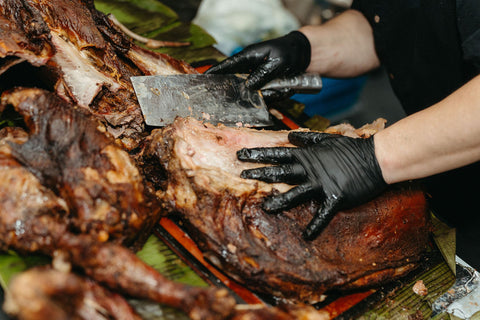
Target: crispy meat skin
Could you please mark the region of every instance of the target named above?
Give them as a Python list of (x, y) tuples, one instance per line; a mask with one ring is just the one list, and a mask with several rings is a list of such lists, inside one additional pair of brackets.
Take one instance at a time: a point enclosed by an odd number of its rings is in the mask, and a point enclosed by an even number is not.
[(158, 206), (150, 197), (135, 166), (125, 151), (116, 146), (112, 138), (98, 130), (98, 122), (68, 104), (54, 94), (40, 89), (18, 89), (2, 94), (1, 107), (12, 105), (24, 118), (28, 132), (18, 129), (3, 129), (0, 134), (0, 250), (16, 250), (21, 254), (40, 253), (50, 256), (61, 255), (69, 263), (80, 268), (92, 279), (116, 291), (140, 298), (150, 299), (183, 310), (193, 319), (221, 319), (230, 314), (234, 305), (234, 300), (224, 289), (192, 287), (168, 280), (152, 268), (141, 261), (133, 252), (122, 245), (131, 243), (139, 235), (149, 235), (151, 226), (158, 222), (159, 215)]
[(43, 72), (43, 83), (53, 83), (51, 90), (56, 92), (62, 98), (90, 111), (101, 120), (109, 132), (121, 141), (126, 149), (131, 150), (136, 147), (144, 135), (145, 125), (133, 88), (129, 80), (131, 76), (140, 75), (188, 73), (196, 72), (192, 67), (169, 56), (140, 48), (128, 38), (102, 13), (95, 9), (93, 0), (0, 0), (0, 75), (16, 64), (25, 61), (35, 66), (42, 66), (49, 72)]
[(59, 198), (50, 190), (41, 185), (39, 181), (11, 155), (10, 143), (24, 143), (28, 137), (26, 133), (20, 129), (5, 128), (0, 131), (0, 177), (2, 182), (0, 186), (0, 232), (1, 236), (0, 243), (0, 250), (4, 251), (14, 247), (21, 253), (40, 251), (43, 247), (52, 252), (56, 249), (53, 244), (58, 234), (66, 233), (67, 225), (65, 217), (68, 213), (68, 208), (63, 200)]
[(112, 138), (99, 130), (100, 124), (90, 116), (76, 110), (70, 105), (52, 93), (36, 89), (18, 89), (2, 94), (2, 105), (13, 105), (18, 112), (23, 115), (30, 134), (29, 140), (21, 144), (11, 144), (12, 154), (22, 165), (33, 173), (43, 185), (53, 191), (66, 201), (70, 211), (69, 225), (80, 232), (95, 235), (100, 242), (112, 238), (120, 243), (131, 244), (139, 234), (146, 234), (158, 220), (160, 212), (155, 204), (155, 199), (143, 185), (143, 181), (134, 163), (125, 151), (116, 146)]
[(374, 200), (356, 208), (338, 213), (321, 235), (312, 242), (304, 241), (300, 234), (319, 206), (314, 201), (277, 215), (268, 215), (260, 209), (260, 203), (265, 196), (273, 192), (284, 191), (291, 186), (279, 184), (273, 186), (256, 180), (246, 180), (239, 178), (240, 170), (257, 165), (236, 160), (236, 150), (243, 147), (280, 146), (288, 144), (287, 132), (217, 127), (202, 124), (192, 119), (177, 119), (173, 125), (153, 132), (146, 153), (149, 157), (156, 156), (167, 173), (167, 185), (156, 193), (171, 207), (171, 211), (181, 217), (188, 231), (209, 259), (233, 277), (255, 290), (269, 293), (292, 300), (321, 300), (324, 292), (334, 289), (346, 289), (376, 285), (403, 275), (415, 268), (427, 245), (429, 233), (429, 222), (424, 194), (412, 186), (395, 186)]

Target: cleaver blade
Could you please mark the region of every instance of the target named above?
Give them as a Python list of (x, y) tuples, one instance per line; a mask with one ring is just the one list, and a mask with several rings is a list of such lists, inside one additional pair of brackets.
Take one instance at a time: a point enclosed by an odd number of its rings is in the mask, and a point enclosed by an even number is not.
[[(217, 124), (221, 123), (227, 126), (244, 126), (261, 127), (274, 125), (260, 90), (252, 90), (245, 87), (247, 74), (180, 74), (176, 75), (135, 76), (130, 78), (147, 125), (154, 126), (164, 126), (172, 123), (176, 117), (192, 117), (198, 120)], [(275, 79), (265, 85), (262, 90), (268, 89), (275, 90), (287, 88), (297, 93), (305, 93), (314, 94), (319, 92), (322, 88), (322, 81), (319, 75), (306, 73), (295, 76)]]
[(172, 123), (176, 117), (192, 117), (199, 120), (216, 124), (220, 123), (229, 126), (251, 126), (256, 127), (269, 126), (273, 124), (268, 110), (260, 91), (251, 90), (245, 87), (245, 77), (241, 75), (225, 74), (184, 74), (180, 75), (154, 76), (140, 76), (130, 77), (147, 126), (164, 126)]

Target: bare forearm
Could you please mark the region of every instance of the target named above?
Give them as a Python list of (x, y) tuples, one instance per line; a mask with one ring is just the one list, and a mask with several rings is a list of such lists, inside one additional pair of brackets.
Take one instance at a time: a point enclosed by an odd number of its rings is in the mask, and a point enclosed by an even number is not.
[(360, 75), (379, 66), (380, 63), (375, 51), (372, 31), (371, 27), (366, 19), (360, 12), (353, 10), (348, 10), (324, 24), (317, 26), (308, 26), (302, 27), (299, 31), (305, 34), (311, 43), (312, 51), (312, 59), (307, 71), (317, 73), (329, 77), (351, 77)]
[(428, 108), (403, 119), (375, 135), (375, 149), (385, 182), (392, 183), (413, 179), (421, 178), (469, 164), (480, 160), (480, 76), (478, 76), (464, 86), (440, 102)]

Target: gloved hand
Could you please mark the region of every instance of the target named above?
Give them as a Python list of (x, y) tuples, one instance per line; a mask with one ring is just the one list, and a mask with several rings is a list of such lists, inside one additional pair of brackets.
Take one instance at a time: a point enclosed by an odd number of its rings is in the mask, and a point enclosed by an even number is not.
[(310, 222), (304, 232), (303, 237), (308, 240), (314, 239), (339, 210), (347, 209), (368, 201), (385, 189), (387, 185), (383, 178), (382, 173), (375, 155), (373, 136), (367, 139), (357, 139), (339, 135), (322, 133), (292, 131), (288, 137), (291, 143), (300, 147), (256, 148), (237, 150), (237, 158), (244, 161), (274, 164), (278, 165), (245, 170), (241, 174), (241, 178), (256, 179), (271, 183), (280, 182), (299, 185), (284, 193), (266, 198), (263, 204), (264, 210), (273, 213), (290, 208), (310, 199), (316, 199), (322, 204), (321, 208)]
[[(250, 74), (247, 79), (246, 86), (251, 89), (258, 90), (270, 81), (276, 78), (287, 76), (292, 76), (304, 72), (310, 63), (311, 55), (311, 50), (310, 43), (304, 34), (298, 31), (293, 31), (285, 36), (251, 45), (240, 52), (228, 58), (206, 71), (205, 73), (245, 73)], [(293, 91), (286, 89), (284, 90), (270, 90), (262, 92), (266, 100), (273, 100), (276, 98), (292, 96)]]

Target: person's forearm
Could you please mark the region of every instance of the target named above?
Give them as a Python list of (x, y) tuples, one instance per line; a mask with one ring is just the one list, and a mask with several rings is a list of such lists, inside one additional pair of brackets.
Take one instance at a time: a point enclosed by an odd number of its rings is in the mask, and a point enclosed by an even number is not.
[(360, 12), (353, 10), (348, 10), (325, 23), (317, 26), (306, 26), (299, 29), (309, 39), (312, 49), (311, 61), (307, 71), (320, 74), (327, 77), (338, 78), (358, 76), (379, 66), (380, 63), (375, 51), (372, 31), (371, 27), (366, 19)]
[(392, 183), (421, 178), (470, 164), (480, 160), (480, 76), (477, 77), (440, 102), (430, 107), (403, 119), (386, 128), (375, 135), (375, 152), (384, 178), (387, 183)]

